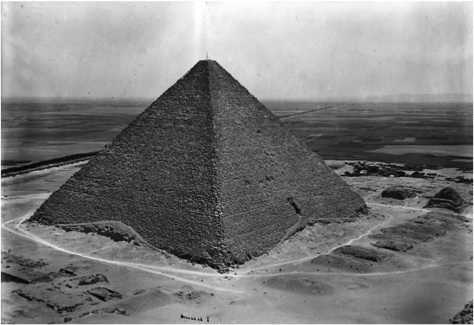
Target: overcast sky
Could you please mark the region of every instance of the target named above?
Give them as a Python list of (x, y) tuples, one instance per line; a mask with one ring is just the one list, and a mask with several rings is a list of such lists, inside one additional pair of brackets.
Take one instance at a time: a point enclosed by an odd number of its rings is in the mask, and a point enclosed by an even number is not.
[(138, 97), (157, 98), (199, 60), (208, 57), (217, 61), (259, 99), (318, 99), (345, 96), (375, 96), (395, 94), (426, 94), (473, 93), (473, 2), (266, 2), (206, 2), (197, 3), (159, 2), (79, 3), (2, 2), (2, 96), (93, 97)]

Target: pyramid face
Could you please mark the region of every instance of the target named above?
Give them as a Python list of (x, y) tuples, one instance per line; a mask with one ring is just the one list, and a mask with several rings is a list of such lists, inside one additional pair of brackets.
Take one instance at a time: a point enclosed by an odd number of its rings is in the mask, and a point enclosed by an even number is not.
[(82, 169), (75, 174), (38, 209), (30, 220), (51, 224), (85, 223), (110, 220), (119, 221), (133, 228), (152, 245), (184, 258), (218, 268), (245, 261), (266, 252), (282, 240), (309, 224), (355, 218), (359, 212), (365, 209), (365, 202), (356, 194), (314, 153), (295, 136), (283, 127), (279, 120), (215, 61), (206, 60), (199, 62), (182, 78), (153, 103)]

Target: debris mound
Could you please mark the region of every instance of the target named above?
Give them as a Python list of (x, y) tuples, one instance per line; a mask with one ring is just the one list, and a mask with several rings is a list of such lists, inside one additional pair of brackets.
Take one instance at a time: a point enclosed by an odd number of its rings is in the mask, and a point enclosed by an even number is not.
[(419, 192), (420, 194), (420, 191), (410, 188), (402, 186), (393, 186), (386, 188), (381, 194), (382, 197), (387, 198), (391, 198), (399, 200), (403, 200), (407, 198), (411, 198), (416, 197)]
[(338, 248), (328, 254), (323, 254), (311, 260), (311, 264), (313, 264), (317, 267), (316, 271), (330, 271), (334, 269), (338, 270), (342, 270), (346, 272), (363, 273), (369, 273), (382, 270), (387, 267), (392, 267), (398, 263), (397, 260), (393, 254), (382, 251), (382, 250), (359, 246), (346, 245)]
[(85, 276), (81, 277), (79, 282), (78, 283), (79, 286), (89, 285), (99, 283), (97, 282), (102, 282), (109, 283), (108, 279), (104, 275), (100, 274), (94, 274), (96, 275)]
[(466, 202), (462, 198), (457, 191), (450, 187), (445, 187), (432, 198), (430, 199), (425, 208), (442, 208), (450, 210), (459, 213), (465, 208)]
[(369, 237), (378, 241), (370, 244), (376, 247), (401, 252), (405, 252), (414, 248), (422, 242), (426, 242), (445, 235), (448, 231), (452, 231), (466, 223), (468, 219), (462, 216), (454, 214), (450, 212), (433, 211), (426, 214), (397, 225), (380, 229), (380, 233), (370, 234)]
[(17, 295), (30, 301), (34, 301), (45, 304), (45, 305), (61, 315), (67, 314), (75, 311), (78, 307), (90, 302), (91, 300), (86, 294), (72, 294), (63, 291), (57, 287), (47, 287), (43, 284), (42, 286), (27, 285), (24, 287), (14, 291)]
[(391, 258), (391, 255), (385, 254), (380, 252), (380, 251), (363, 247), (357, 246), (346, 245), (338, 248), (332, 253), (337, 254), (342, 254), (361, 259), (373, 262), (383, 262)]
[[(84, 274), (82, 269), (88, 269), (89, 267), (82, 268), (70, 265), (56, 272), (52, 272), (42, 277), (29, 282), (18, 289), (11, 292), (22, 298), (31, 301), (42, 304), (56, 312), (61, 316), (70, 316), (65, 318), (71, 321), (77, 316), (68, 315), (85, 309), (86, 314), (90, 313), (90, 307), (112, 300), (119, 300), (123, 298), (122, 294), (113, 290), (108, 288), (109, 284), (107, 277), (102, 274)], [(108, 304), (104, 305), (112, 307)], [(126, 315), (121, 312), (119, 314)]]
[(150, 245), (132, 228), (118, 221), (100, 221), (98, 222), (87, 223), (71, 224), (57, 224), (56, 227), (60, 228), (66, 231), (74, 231), (86, 233), (95, 233), (102, 236), (107, 237), (117, 242), (123, 241), (131, 243), (138, 246), (143, 246), (150, 247)]
[(114, 299), (122, 299), (122, 295), (119, 293), (107, 288), (103, 287), (96, 287), (86, 292), (88, 293), (99, 299), (103, 301), (106, 301)]

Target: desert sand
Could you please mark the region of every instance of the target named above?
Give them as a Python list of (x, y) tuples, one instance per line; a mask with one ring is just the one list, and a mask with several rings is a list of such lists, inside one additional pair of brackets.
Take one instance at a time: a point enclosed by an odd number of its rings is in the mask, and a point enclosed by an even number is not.
[[(2, 323), (299, 323), (447, 323), (472, 297), (472, 187), (444, 180), (376, 177), (344, 177), (354, 190), (362, 196), (370, 208), (370, 213), (356, 222), (310, 226), (281, 243), (270, 252), (226, 273), (221, 274), (210, 268), (188, 262), (159, 251), (98, 235), (64, 230), (59, 228), (23, 223), (48, 196), (79, 168), (81, 163), (2, 179)], [(446, 186), (453, 187), (470, 205), (460, 216), (447, 210), (423, 208), (431, 196)], [(424, 227), (422, 233), (411, 232), (405, 241), (414, 247), (404, 252), (373, 246), (387, 230), (407, 223)], [(380, 197), (381, 192), (390, 185), (402, 185), (418, 189), (421, 194), (404, 201)], [(422, 237), (431, 233), (433, 238)]]

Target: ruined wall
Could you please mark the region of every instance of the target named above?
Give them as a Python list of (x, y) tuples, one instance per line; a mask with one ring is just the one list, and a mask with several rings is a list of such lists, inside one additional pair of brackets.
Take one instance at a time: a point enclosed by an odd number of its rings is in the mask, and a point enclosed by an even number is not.
[(300, 229), (319, 220), (352, 218), (357, 216), (357, 211), (365, 208), (365, 202), (356, 194), (350, 190), (349, 186), (328, 167), (321, 158), (314, 153), (288, 130), (284, 129), (278, 119), (260, 103), (242, 86), (215, 62), (211, 62), (211, 88), (214, 117), (213, 121), (218, 140), (217, 144), (218, 160), (217, 173), (219, 196), (219, 210), (223, 216), (226, 249), (232, 254), (231, 259), (242, 261), (265, 252), (272, 248), (292, 230)]
[(116, 220), (132, 227), (152, 245), (185, 258), (217, 265), (221, 264), (221, 251), (222, 233), (221, 222), (215, 212), (217, 201), (215, 190), (215, 171), (213, 165), (216, 158), (213, 143), (214, 135), (212, 130), (208, 71), (204, 62), (197, 65), (137, 118), (108, 146), (70, 179), (41, 206), (32, 219), (52, 223), (81, 223), (105, 220)]

